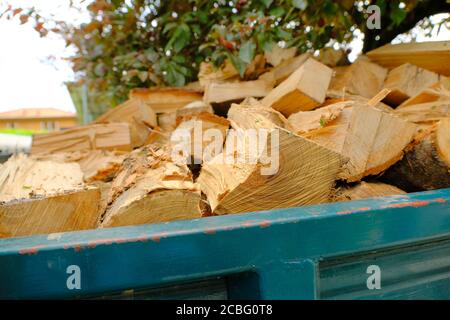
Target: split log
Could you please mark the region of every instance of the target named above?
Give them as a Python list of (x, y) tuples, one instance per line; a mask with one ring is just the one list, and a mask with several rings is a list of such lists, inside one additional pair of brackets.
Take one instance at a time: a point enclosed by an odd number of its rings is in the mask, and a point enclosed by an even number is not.
[(346, 52), (343, 49), (335, 50), (332, 48), (325, 48), (320, 50), (319, 55), (317, 59), (322, 63), (330, 67), (349, 65), (350, 63), (348, 60)]
[(267, 107), (254, 101), (249, 100), (243, 102), (240, 104), (233, 104), (228, 112), (228, 119), (236, 124), (243, 129), (256, 129), (261, 128), (272, 129), (278, 127), (286, 129), (290, 131), (292, 129), (287, 119), (279, 112), (269, 107)]
[(121, 152), (116, 152), (104, 150), (93, 150), (91, 151), (80, 151), (50, 154), (37, 154), (31, 158), (40, 161), (52, 161), (62, 163), (68, 163), (75, 162), (79, 164), (83, 174), (83, 182), (90, 183), (97, 181), (110, 181), (115, 175), (119, 169), (123, 161), (125, 154)]
[(395, 195), (402, 195), (407, 193), (399, 188), (387, 184), (376, 182), (363, 182), (357, 184), (356, 186), (339, 188), (333, 197), (333, 202), (349, 201), (381, 197)]
[(383, 177), (383, 180), (409, 192), (446, 188), (450, 188), (450, 118), (446, 118), (427, 130), (417, 135), (412, 143), (407, 150), (403, 159), (388, 170)]
[(262, 104), (272, 108), (282, 113), (286, 116), (299, 111), (311, 110), (317, 107), (325, 101), (326, 94), (332, 75), (332, 70), (328, 67), (315, 60), (310, 58), (298, 69), (284, 81), (262, 99)]
[(311, 56), (310, 54), (306, 53), (286, 60), (282, 62), (278, 65), (260, 76), (259, 79), (264, 80), (274, 85), (278, 85), (289, 77), (293, 73), (301, 67)]
[(202, 87), (205, 88), (207, 87), (209, 83), (213, 82), (218, 83), (233, 80), (237, 80), (239, 77), (239, 73), (229, 59), (226, 59), (220, 68), (216, 68), (212, 63), (203, 62), (200, 64), (200, 68), (198, 76), (199, 82)]
[(292, 47), (287, 49), (279, 47), (278, 45), (274, 45), (270, 51), (266, 51), (264, 54), (266, 61), (274, 67), (276, 67), (282, 63), (284, 61), (291, 59), (295, 56), (297, 49), (298, 48)]
[(110, 193), (108, 197), (108, 206), (101, 220), (100, 227), (111, 227), (164, 222), (178, 220), (198, 218), (202, 216), (201, 199), (200, 193), (193, 181), (191, 173), (186, 165), (174, 163), (170, 160), (170, 151), (152, 146), (147, 146), (140, 149), (135, 149), (124, 162), (122, 169), (112, 183)]
[(217, 104), (224, 103), (239, 102), (248, 97), (263, 97), (267, 95), (273, 87), (271, 83), (267, 81), (261, 80), (256, 80), (254, 81), (226, 82), (220, 83), (215, 82), (209, 83), (205, 90), (204, 99), (205, 103), (210, 104)]
[(66, 152), (85, 150), (94, 150), (98, 149), (107, 150), (128, 151), (132, 150), (132, 144), (129, 125), (126, 123), (112, 123), (108, 124), (95, 124), (77, 127), (47, 134), (34, 135), (30, 154)]
[(445, 101), (439, 101), (427, 103), (423, 103), (415, 105), (411, 105), (406, 108), (402, 108), (394, 110), (394, 114), (403, 119), (418, 124), (432, 124), (445, 118), (450, 117), (450, 100)]
[(392, 69), (406, 63), (410, 63), (422, 68), (444, 75), (450, 76), (450, 64), (448, 63), (450, 60), (450, 41), (435, 41), (431, 42), (425, 42), (419, 43), (415, 42), (398, 44), (393, 45), (389, 44), (373, 50), (367, 53), (367, 56), (373, 61), (387, 68)]
[(227, 119), (207, 112), (204, 112), (199, 114), (191, 116), (187, 116), (179, 118), (179, 122), (176, 128), (171, 135), (171, 142), (172, 148), (176, 148), (181, 152), (180, 156), (185, 158), (189, 162), (192, 158), (196, 164), (201, 164), (205, 158), (209, 159), (222, 151), (222, 148), (230, 123)]
[(83, 188), (83, 173), (78, 163), (67, 163), (52, 161), (39, 161), (25, 155), (19, 154), (10, 158), (7, 162), (0, 167), (0, 201), (7, 201), (19, 199), (28, 199), (36, 196), (43, 197), (51, 195), (63, 193), (67, 191), (79, 190)]
[[(347, 94), (344, 92), (338, 93), (340, 92), (334, 92), (328, 91), (327, 94), (327, 100), (321, 105), (322, 107), (330, 105), (335, 103), (349, 101), (353, 101), (360, 104), (366, 104), (368, 103), (370, 99), (361, 96), (349, 94)], [(382, 103), (383, 102), (379, 102), (376, 104), (372, 106), (382, 111), (389, 113), (394, 111), (394, 109), (386, 104)]]
[(202, 101), (195, 101), (175, 111), (158, 115), (158, 123), (161, 129), (167, 132), (172, 132), (177, 126), (181, 121), (182, 117), (190, 117), (205, 112), (213, 114), (213, 108), (208, 104)]
[(198, 180), (202, 191), (207, 197), (213, 214), (223, 214), (249, 212), (282, 208), (326, 202), (329, 196), (344, 160), (341, 156), (334, 152), (280, 128), (266, 129), (266, 135), (261, 135), (258, 140), (253, 142), (249, 131), (241, 128), (232, 121), (232, 126), (236, 130), (233, 138), (230, 133), (227, 138), (225, 152), (208, 162), (204, 163)]
[(10, 158), (0, 169), (0, 237), (9, 237), (22, 236), (79, 230), (94, 228), (99, 215), (99, 210), (100, 193), (98, 189), (85, 187), (82, 178), (83, 174), (78, 164), (74, 163), (62, 163), (50, 161), (38, 161), (22, 155), (18, 155)]
[(431, 102), (444, 101), (450, 101), (450, 77), (445, 77), (440, 79), (440, 81), (436, 83), (421, 91), (407, 100), (402, 103), (397, 109), (405, 108), (413, 105)]
[(138, 99), (131, 99), (122, 104), (115, 107), (96, 119), (95, 123), (116, 123), (118, 122), (123, 123), (125, 122), (129, 124), (132, 143), (133, 148), (141, 146), (144, 144), (150, 133), (150, 128), (157, 126), (157, 120), (156, 115), (152, 108)]
[(403, 151), (411, 141), (416, 130), (416, 126), (399, 118), (370, 106), (356, 103), (352, 106), (344, 102), (318, 109), (309, 115), (300, 113), (292, 115), (289, 120), (293, 127), (297, 128), (295, 132), (316, 142), (321, 145), (337, 152), (350, 159), (340, 177), (349, 182), (359, 181), (366, 176), (380, 174), (403, 157)]
[(388, 71), (384, 68), (376, 64), (371, 62), (366, 57), (362, 57), (349, 66), (338, 67), (334, 68), (335, 73), (331, 81), (329, 89), (330, 92), (341, 93), (345, 92), (349, 94), (358, 95), (367, 98), (371, 98), (382, 89)]
[(130, 99), (137, 99), (150, 106), (156, 114), (174, 111), (181, 108), (194, 101), (201, 101), (203, 97), (202, 93), (195, 90), (184, 88), (172, 88), (168, 87), (166, 88), (157, 87), (153, 88), (147, 89), (140, 88), (134, 89), (130, 91)]
[(408, 63), (405, 63), (389, 72), (383, 87), (391, 90), (390, 94), (385, 98), (385, 102), (392, 106), (397, 106), (416, 94), (439, 81), (440, 77), (439, 75), (435, 73)]

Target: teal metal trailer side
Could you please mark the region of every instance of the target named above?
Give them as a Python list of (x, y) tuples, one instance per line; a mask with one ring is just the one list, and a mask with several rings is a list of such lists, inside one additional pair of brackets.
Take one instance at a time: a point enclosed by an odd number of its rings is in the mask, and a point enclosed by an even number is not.
[[(278, 299), (450, 299), (450, 189), (366, 200), (207, 218), (161, 224), (95, 230), (0, 240), (0, 299), (82, 298), (183, 298)], [(76, 273), (79, 277), (79, 287), (67, 285)], [(374, 275), (380, 282), (375, 287), (370, 285)]]

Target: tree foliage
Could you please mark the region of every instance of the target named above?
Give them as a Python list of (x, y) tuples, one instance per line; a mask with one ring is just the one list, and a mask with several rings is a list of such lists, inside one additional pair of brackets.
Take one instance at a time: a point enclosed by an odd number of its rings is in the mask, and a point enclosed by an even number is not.
[[(388, 0), (355, 1), (317, 0), (92, 0), (88, 6), (90, 22), (82, 25), (71, 25), (66, 22), (44, 19), (36, 10), (9, 7), (4, 14), (11, 18), (16, 17), (26, 24), (31, 17), (37, 31), (44, 37), (50, 31), (61, 34), (69, 45), (75, 48), (76, 54), (70, 58), (79, 80), (88, 84), (91, 90), (105, 94), (116, 104), (126, 99), (129, 89), (136, 87), (148, 87), (158, 85), (181, 86), (196, 80), (201, 61), (210, 61), (218, 67), (228, 58), (243, 78), (252, 77), (244, 72), (256, 55), (272, 50), (274, 46), (295, 47), (301, 52), (317, 50), (332, 45), (347, 48), (357, 28), (366, 34), (365, 49), (370, 49), (390, 41), (403, 28), (406, 21), (410, 30), (424, 15), (416, 10), (426, 7), (428, 15), (450, 9), (446, 0), (414, 0), (410, 1)], [(381, 7), (382, 30), (368, 30), (366, 26), (367, 15), (365, 8), (373, 3)]]

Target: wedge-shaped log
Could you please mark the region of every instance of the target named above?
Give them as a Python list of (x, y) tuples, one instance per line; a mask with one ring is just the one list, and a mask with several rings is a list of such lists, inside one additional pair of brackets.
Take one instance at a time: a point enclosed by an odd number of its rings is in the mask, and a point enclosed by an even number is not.
[(204, 99), (207, 104), (214, 104), (230, 102), (236, 101), (240, 101), (246, 98), (251, 97), (263, 97), (267, 95), (273, 87), (272, 83), (268, 81), (262, 80), (257, 80), (253, 81), (227, 82), (220, 83), (214, 82), (208, 84), (205, 90)]
[(358, 95), (367, 98), (371, 98), (379, 92), (382, 89), (388, 70), (376, 64), (371, 62), (366, 57), (362, 57), (349, 66), (337, 67), (334, 69), (335, 73), (331, 81), (329, 89), (330, 93), (338, 93)]
[(424, 131), (416, 136), (413, 143), (409, 146), (405, 154), (404, 158), (388, 170), (383, 177), (383, 180), (409, 192), (438, 189), (443, 188), (450, 188), (450, 118), (446, 118), (427, 130)]
[(149, 146), (133, 151), (125, 161), (121, 171), (113, 181), (108, 199), (108, 206), (104, 215), (101, 220), (100, 227), (111, 227), (152, 223), (198, 218), (202, 216), (201, 201), (200, 193), (193, 181), (191, 173), (185, 164), (176, 164), (171, 161), (170, 152), (164, 149)]
[[(349, 181), (358, 181), (365, 176), (379, 174), (401, 159), (403, 155), (403, 151), (411, 141), (416, 130), (416, 126), (397, 117), (370, 106), (356, 103), (352, 106), (344, 106), (340, 103), (315, 110), (311, 116), (299, 114), (293, 115), (288, 119), (299, 134), (312, 140), (323, 146), (335, 151), (350, 159), (341, 175), (342, 179)], [(320, 123), (315, 126), (311, 126), (311, 119)], [(308, 127), (313, 130), (307, 131)]]
[(391, 44), (380, 47), (367, 53), (367, 56), (373, 61), (387, 68), (392, 69), (406, 63), (410, 63), (422, 68), (444, 75), (450, 76), (450, 41), (435, 41), (431, 42), (426, 42), (418, 43), (416, 42), (391, 45)]
[(313, 59), (308, 59), (305, 63), (284, 81), (270, 92), (262, 101), (262, 104), (277, 110), (287, 116), (295, 112), (309, 110), (316, 108), (325, 101), (326, 94), (332, 75), (332, 69)]
[(132, 151), (132, 144), (129, 125), (126, 123), (110, 123), (108, 124), (95, 124), (77, 127), (52, 133), (33, 136), (31, 154), (48, 153), (65, 152), (85, 150), (94, 150), (98, 149), (107, 150), (128, 151)]
[(187, 116), (179, 118), (179, 122), (177, 128), (171, 133), (171, 143), (173, 148), (177, 147), (178, 150), (183, 153), (186, 159), (194, 159), (199, 165), (205, 157), (209, 158), (221, 152), (230, 123), (227, 119), (207, 112), (204, 112), (199, 114), (191, 116)]
[(349, 201), (365, 199), (395, 195), (401, 195), (406, 194), (406, 192), (394, 186), (388, 184), (377, 182), (365, 182), (363, 181), (354, 186), (348, 187), (343, 187), (338, 189), (333, 197), (333, 201)]
[(427, 123), (432, 124), (436, 122), (445, 118), (450, 117), (450, 99), (447, 100), (411, 105), (405, 108), (399, 108), (394, 111), (394, 114), (400, 117), (405, 120), (419, 124), (423, 123)]
[(144, 144), (150, 133), (150, 129), (157, 126), (157, 121), (156, 114), (150, 106), (139, 99), (131, 99), (122, 104), (115, 107), (96, 119), (95, 123), (110, 123), (125, 122), (129, 124), (132, 143), (132, 147), (138, 147)]
[(391, 90), (391, 91), (384, 101), (392, 106), (397, 106), (414, 95), (433, 84), (439, 81), (440, 77), (439, 75), (435, 73), (408, 63), (407, 63), (393, 69), (389, 72), (383, 87)]
[(439, 82), (435, 83), (419, 92), (407, 100), (402, 103), (397, 109), (406, 108), (413, 105), (432, 102), (443, 101), (450, 101), (450, 77), (441, 77)]
[(130, 99), (137, 99), (150, 106), (156, 114), (175, 111), (194, 101), (202, 101), (203, 94), (193, 89), (183, 88), (171, 88), (169, 87), (165, 88), (157, 87), (155, 88), (146, 89), (140, 88), (134, 89), (130, 91)]
[(94, 228), (99, 215), (100, 192), (96, 189), (85, 187), (82, 180), (83, 174), (78, 163), (63, 163), (52, 161), (38, 161), (24, 155), (18, 155), (10, 158), (0, 169), (0, 237), (10, 237), (70, 231)]
[(260, 76), (259, 79), (267, 81), (275, 85), (279, 84), (285, 80), (293, 73), (305, 63), (311, 56), (310, 54), (306, 53), (295, 57), (285, 60), (276, 66)]
[(30, 199), (14, 200), (0, 204), (0, 237), (15, 237), (64, 232), (91, 229), (95, 229), (99, 215), (100, 191), (96, 188), (87, 188), (89, 189), (74, 191), (68, 191), (62, 194), (54, 195), (41, 198)]
[[(332, 151), (278, 127), (269, 130), (270, 122), (266, 117), (266, 121), (260, 129), (265, 128), (266, 132), (256, 142), (252, 140), (250, 131), (240, 128), (237, 124), (232, 122), (233, 128), (237, 131), (233, 139), (228, 135), (225, 152), (203, 165), (198, 181), (202, 191), (207, 197), (213, 213), (220, 214), (239, 213), (274, 209), (326, 202), (329, 196), (342, 165), (345, 160), (338, 154)], [(234, 148), (228, 149), (231, 144)]]

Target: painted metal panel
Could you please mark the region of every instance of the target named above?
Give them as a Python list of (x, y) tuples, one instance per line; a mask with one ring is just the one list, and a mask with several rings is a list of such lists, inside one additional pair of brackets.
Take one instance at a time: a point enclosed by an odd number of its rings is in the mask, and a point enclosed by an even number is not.
[[(103, 296), (116, 292), (144, 290), (199, 282), (219, 277), (225, 281), (227, 298), (298, 299), (334, 298), (361, 298), (374, 296), (360, 288), (365, 284), (367, 273), (348, 257), (360, 257), (360, 265), (364, 266), (370, 259), (367, 252), (386, 253), (383, 257), (387, 260), (430, 259), (430, 255), (436, 258), (447, 253), (445, 248), (437, 248), (438, 240), (450, 237), (450, 189), (358, 201), (207, 218), (161, 224), (107, 229), (0, 240), (0, 298), (69, 298)], [(423, 282), (410, 297), (448, 297), (448, 292), (444, 289), (447, 273), (431, 268), (429, 272), (438, 273), (441, 281)], [(397, 254), (388, 255), (393, 249), (436, 244), (436, 248), (423, 255), (410, 256)], [(69, 290), (65, 284), (69, 276), (66, 271), (69, 265), (79, 266), (81, 271), (81, 290)], [(364, 271), (363, 276), (346, 274), (352, 268), (358, 272)], [(355, 286), (357, 290), (349, 290), (339, 279), (347, 280), (350, 287)], [(390, 297), (387, 293), (378, 297)], [(417, 249), (407, 249), (413, 253)]]

